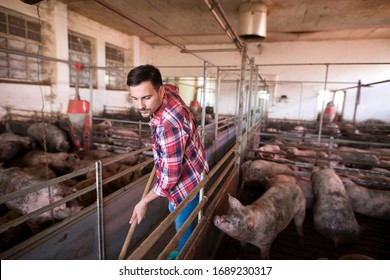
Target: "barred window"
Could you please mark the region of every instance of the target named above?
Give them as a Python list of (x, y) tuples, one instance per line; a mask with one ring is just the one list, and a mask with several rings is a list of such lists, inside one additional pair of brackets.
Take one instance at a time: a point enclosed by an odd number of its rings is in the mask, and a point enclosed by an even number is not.
[(39, 82), (44, 80), (44, 76), (43, 61), (37, 57), (37, 56), (41, 47), (41, 26), (38, 21), (16, 13), (6, 10), (0, 9), (0, 48), (9, 49), (11, 52), (0, 51), (0, 79), (28, 82)]
[(107, 44), (105, 48), (106, 60), (106, 70), (105, 79), (106, 89), (115, 90), (126, 90), (126, 83), (124, 69), (124, 50), (114, 46)]
[[(92, 40), (84, 36), (69, 32), (68, 37), (69, 59), (70, 61), (80, 63), (88, 66), (93, 64), (93, 49)], [(78, 73), (75, 64), (70, 64), (70, 86), (76, 86), (77, 81), (79, 86), (84, 88), (89, 87), (90, 79), (90, 73), (93, 75), (92, 80), (95, 81), (95, 73), (88, 67), (83, 67)]]

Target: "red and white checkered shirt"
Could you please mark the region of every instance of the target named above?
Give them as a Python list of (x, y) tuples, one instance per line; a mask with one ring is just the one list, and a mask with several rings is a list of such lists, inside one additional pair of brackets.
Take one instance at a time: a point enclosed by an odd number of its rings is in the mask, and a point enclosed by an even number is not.
[(161, 107), (155, 112), (149, 124), (151, 128), (152, 136), (152, 145), (154, 156), (154, 162), (156, 170), (157, 180), (154, 186), (154, 191), (160, 196), (166, 197), (175, 208), (199, 183), (203, 172), (207, 173), (209, 169), (206, 157), (195, 125), (194, 118), (189, 109), (179, 95), (177, 86), (171, 85), (164, 85), (165, 92)]

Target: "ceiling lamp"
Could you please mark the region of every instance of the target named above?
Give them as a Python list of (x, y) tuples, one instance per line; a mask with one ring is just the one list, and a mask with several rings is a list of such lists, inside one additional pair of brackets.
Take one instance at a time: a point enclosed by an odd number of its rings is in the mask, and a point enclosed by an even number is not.
[(253, 1), (249, 1), (242, 4), (239, 9), (239, 23), (238, 34), (241, 39), (246, 40), (257, 40), (266, 38), (267, 18), (267, 6), (260, 2)]

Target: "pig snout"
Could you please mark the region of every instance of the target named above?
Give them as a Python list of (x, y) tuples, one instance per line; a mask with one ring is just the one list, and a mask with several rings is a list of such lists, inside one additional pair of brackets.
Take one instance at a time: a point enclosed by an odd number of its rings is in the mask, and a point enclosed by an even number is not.
[(214, 225), (218, 227), (221, 225), (222, 221), (221, 217), (219, 216), (215, 216), (214, 219)]

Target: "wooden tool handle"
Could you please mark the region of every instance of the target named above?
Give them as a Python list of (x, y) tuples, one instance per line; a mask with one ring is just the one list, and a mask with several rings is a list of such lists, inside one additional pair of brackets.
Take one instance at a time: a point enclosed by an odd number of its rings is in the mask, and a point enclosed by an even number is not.
[[(118, 258), (119, 260), (123, 260), (125, 257), (126, 253), (131, 241), (132, 236), (135, 230), (137, 223), (135, 222), (134, 221), (131, 225), (126, 237), (125, 241), (122, 247), (120, 254)], [(149, 191), (151, 185), (155, 174), (155, 167), (153, 167), (153, 170), (152, 170), (147, 183), (144, 190), (142, 197), (142, 198), (146, 196)]]

